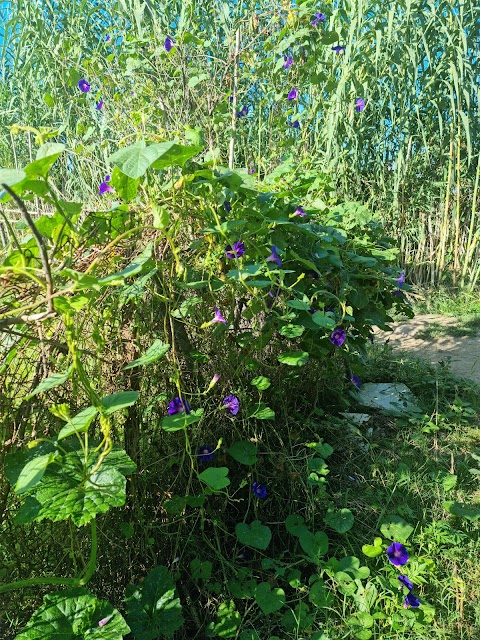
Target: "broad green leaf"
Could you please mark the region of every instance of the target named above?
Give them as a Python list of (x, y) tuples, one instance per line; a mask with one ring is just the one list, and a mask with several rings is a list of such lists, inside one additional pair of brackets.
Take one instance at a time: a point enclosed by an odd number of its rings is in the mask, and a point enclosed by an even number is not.
[(36, 157), (36, 160), (26, 165), (24, 169), (27, 176), (32, 177), (40, 176), (45, 178), (47, 176), (50, 169), (65, 149), (65, 145), (59, 143), (47, 142), (38, 149)]
[(184, 412), (166, 416), (161, 420), (161, 428), (168, 432), (177, 431), (185, 428), (190, 425), (200, 421), (204, 413), (204, 408), (200, 408), (192, 411), (188, 415)]
[(10, 187), (11, 187), (19, 183), (26, 178), (26, 174), (24, 170), (20, 169), (0, 169), (0, 185), (5, 184)]
[(144, 141), (140, 141), (130, 146), (119, 150), (110, 156), (107, 161), (116, 165), (121, 172), (127, 176), (135, 180), (144, 175), (147, 170), (159, 157), (164, 151), (157, 149), (157, 145), (151, 145), (147, 147)]
[(199, 474), (199, 479), (205, 483), (213, 491), (218, 491), (230, 485), (230, 481), (228, 477), (229, 469), (226, 467), (222, 467), (218, 468), (210, 467)]
[(326, 588), (324, 580), (320, 578), (314, 582), (310, 589), (308, 597), (309, 602), (313, 604), (316, 607), (322, 609), (327, 608), (333, 606), (334, 601), (334, 597), (331, 591)]
[(286, 599), (284, 590), (280, 588), (272, 588), (270, 584), (266, 582), (258, 584), (255, 590), (255, 600), (264, 615), (268, 615), (281, 609), (285, 605)]
[(71, 365), (65, 373), (61, 374), (55, 374), (45, 379), (29, 394), (25, 396), (25, 400), (28, 400), (38, 394), (43, 392), (54, 388), (61, 385), (69, 379), (73, 371), (73, 365)]
[(125, 278), (135, 275), (143, 271), (147, 265), (147, 267), (151, 267), (151, 246), (149, 246), (126, 267), (121, 271), (98, 279), (99, 286), (104, 286), (108, 284), (115, 285), (123, 284)]
[(414, 527), (412, 526), (402, 518), (395, 515), (384, 517), (380, 530), (384, 537), (397, 542), (405, 543), (414, 530)]
[(28, 462), (22, 470), (15, 485), (15, 493), (20, 494), (25, 492), (34, 487), (42, 478), (48, 466), (55, 459), (55, 453), (50, 453), (36, 457)]
[(324, 518), (324, 522), (329, 526), (339, 533), (343, 534), (350, 530), (354, 523), (354, 517), (352, 513), (349, 509), (344, 508), (337, 511), (329, 508)]
[(305, 365), (309, 358), (308, 352), (300, 351), (294, 351), (292, 352), (284, 352), (278, 356), (277, 360), (283, 364), (291, 366), (301, 366)]
[(98, 409), (92, 406), (90, 406), (80, 412), (71, 418), (63, 428), (62, 428), (57, 437), (57, 442), (75, 433), (82, 433), (87, 431), (90, 425), (98, 413)]
[(20, 524), (24, 524), (45, 519), (56, 521), (71, 519), (76, 526), (85, 525), (98, 514), (107, 512), (111, 507), (122, 506), (125, 502), (126, 475), (136, 467), (124, 451), (115, 449), (107, 455), (99, 469), (92, 474), (97, 461), (99, 453), (92, 450), (86, 473), (82, 472), (84, 461), (83, 450), (72, 451), (63, 456), (62, 464), (49, 465), (41, 480), (30, 493), (24, 504), (17, 513), (15, 521)]
[(469, 521), (473, 522), (477, 521), (480, 517), (480, 507), (476, 505), (454, 502), (445, 502), (444, 506), (447, 511), (453, 515), (460, 518), (464, 518)]
[(236, 441), (227, 451), (233, 458), (242, 464), (247, 465), (254, 465), (257, 461), (257, 448), (252, 442), (246, 441)]
[(152, 205), (153, 221), (153, 226), (158, 229), (162, 230), (168, 227), (171, 219), (169, 211), (164, 207), (157, 205)]
[(125, 202), (130, 202), (137, 196), (140, 180), (136, 179), (130, 177), (118, 169), (118, 167), (114, 166), (111, 177), (111, 184), (120, 198)]
[(305, 520), (302, 516), (295, 514), (291, 514), (286, 518), (285, 523), (286, 528), (289, 533), (294, 536), (299, 537), (303, 530), (308, 530), (305, 524)]
[(287, 304), (288, 307), (296, 309), (305, 311), (309, 311), (311, 309), (311, 305), (306, 301), (294, 299), (292, 300), (288, 300), (286, 304)]
[(203, 146), (187, 146), (169, 142), (164, 142), (153, 145), (159, 154), (158, 159), (153, 163), (152, 168), (157, 170), (167, 168), (171, 166), (176, 165), (183, 167), (187, 161), (197, 155), (203, 150)]
[(259, 403), (252, 411), (249, 416), (251, 418), (255, 418), (261, 420), (271, 420), (275, 418), (275, 412), (269, 407), (263, 403)]
[(124, 367), (124, 370), (139, 366), (144, 366), (151, 363), (155, 362), (163, 357), (167, 352), (170, 348), (170, 344), (164, 342), (160, 339), (154, 340), (154, 342), (145, 353), (143, 356), (133, 361)]
[(377, 557), (383, 553), (384, 551), (383, 543), (383, 539), (379, 537), (376, 537), (373, 545), (362, 545), (362, 552), (368, 557), (372, 558)]
[(184, 620), (180, 599), (176, 597), (175, 584), (166, 566), (156, 566), (139, 585), (127, 585), (125, 600), (126, 608), (125, 616), (134, 637), (143, 640), (155, 640), (159, 638), (170, 638), (182, 627)]
[(214, 637), (227, 638), (235, 638), (237, 635), (237, 631), (241, 624), (242, 618), (240, 614), (237, 610), (233, 599), (220, 604), (217, 614), (217, 622), (213, 628)]
[(117, 411), (130, 406), (135, 403), (139, 396), (139, 392), (135, 391), (125, 391), (112, 394), (101, 399), (101, 405), (103, 409), (103, 413), (106, 415), (110, 415)]
[(318, 311), (316, 313), (312, 314), (311, 318), (315, 324), (321, 327), (326, 329), (331, 330), (335, 329), (336, 323), (334, 319), (328, 315), (322, 312)]
[(98, 599), (84, 588), (65, 590), (44, 596), (44, 604), (35, 612), (22, 632), (16, 636), (16, 640), (45, 640), (54, 638), (60, 640), (122, 640), (130, 631), (123, 617), (109, 602)]
[(203, 580), (207, 581), (211, 578), (212, 574), (212, 570), (213, 566), (211, 562), (207, 560), (203, 561), (195, 557), (190, 563), (190, 574), (193, 580)]
[(256, 387), (257, 389), (261, 391), (265, 390), (271, 386), (271, 383), (269, 379), (264, 376), (257, 376), (251, 381), (251, 385)]
[(242, 523), (238, 523), (235, 528), (236, 535), (240, 543), (244, 544), (251, 547), (262, 550), (266, 550), (270, 543), (272, 535), (270, 528), (264, 525), (259, 521), (255, 520), (250, 524)]
[(279, 329), (280, 334), (290, 339), (298, 337), (302, 335), (305, 329), (304, 327), (299, 325), (288, 324), (283, 326)]
[(300, 544), (303, 550), (314, 562), (318, 563), (323, 556), (327, 553), (329, 544), (327, 535), (323, 532), (312, 533), (307, 529), (305, 529), (300, 532), (299, 538)]

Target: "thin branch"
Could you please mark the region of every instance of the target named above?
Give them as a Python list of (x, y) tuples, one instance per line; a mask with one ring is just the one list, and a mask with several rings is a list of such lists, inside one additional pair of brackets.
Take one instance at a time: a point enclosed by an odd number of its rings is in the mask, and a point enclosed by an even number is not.
[(54, 314), (53, 298), (53, 284), (47, 250), (42, 237), (28, 211), (24, 203), (14, 191), (10, 187), (5, 184), (2, 184), (2, 188), (11, 196), (18, 206), (23, 216), (34, 236), (39, 249), (42, 264), (45, 274), (47, 293), (47, 304), (48, 314)]

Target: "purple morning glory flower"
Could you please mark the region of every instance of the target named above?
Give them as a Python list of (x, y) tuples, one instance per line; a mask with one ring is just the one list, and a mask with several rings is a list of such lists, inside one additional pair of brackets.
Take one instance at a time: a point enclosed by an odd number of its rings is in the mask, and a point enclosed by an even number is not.
[(90, 84), (84, 79), (80, 79), (78, 82), (78, 87), (82, 93), (88, 93), (90, 90)]
[(248, 173), (251, 175), (255, 174), (256, 170), (253, 166), (251, 169), (249, 169)]
[(346, 332), (342, 329), (338, 328), (333, 331), (330, 337), (331, 343), (338, 347), (342, 346), (346, 339)]
[(258, 498), (262, 499), (266, 497), (267, 495), (267, 491), (265, 486), (256, 482), (254, 482), (252, 486), (252, 491), (254, 495)]
[(399, 582), (404, 586), (410, 591), (414, 590), (413, 589), (413, 584), (407, 576), (405, 575), (400, 574), (398, 577)]
[(337, 52), (335, 53), (340, 53), (345, 51), (345, 46), (341, 45), (335, 45), (332, 47), (332, 51)]
[(297, 206), (297, 207), (293, 214), (291, 215), (302, 217), (306, 217), (307, 215), (307, 214), (303, 209), (301, 206)]
[(104, 181), (100, 183), (99, 188), (99, 195), (102, 195), (108, 192), (114, 192), (114, 189), (108, 183), (111, 179), (110, 175), (106, 175), (108, 176), (105, 176)]
[(164, 43), (164, 47), (167, 52), (170, 52), (173, 47), (174, 47), (174, 43), (173, 39), (169, 36), (167, 36)]
[(229, 201), (225, 201), (223, 204), (224, 208), (226, 211), (226, 212), (230, 212), (232, 209), (231, 203)]
[(292, 127), (296, 129), (300, 129), (300, 122), (297, 120), (293, 121), (290, 121), (288, 124)]
[(235, 395), (229, 394), (224, 398), (223, 403), (228, 414), (233, 415), (237, 415), (240, 409), (240, 404), (239, 400)]
[(284, 61), (283, 68), (286, 69), (290, 68), (292, 66), (293, 62), (293, 56), (284, 56)]
[(212, 461), (214, 457), (213, 448), (210, 446), (204, 445), (199, 448), (197, 458), (199, 462), (203, 462), (204, 463)]
[(321, 23), (326, 21), (326, 15), (320, 12), (318, 12), (314, 14), (314, 18), (311, 22), (312, 27), (316, 27), (318, 23)]
[(244, 255), (245, 251), (245, 246), (242, 241), (238, 241), (232, 245), (226, 245), (225, 252), (226, 256), (230, 259), (239, 258)]
[(359, 377), (355, 375), (352, 375), (350, 379), (350, 383), (351, 381), (359, 390), (362, 384), (361, 381)]
[(395, 279), (395, 282), (397, 282), (400, 288), (404, 283), (405, 279), (405, 273), (406, 272), (402, 271), (399, 277)]
[(393, 542), (386, 550), (387, 555), (391, 563), (395, 566), (401, 566), (405, 565), (409, 558), (409, 555), (406, 549), (402, 544), (397, 542)]
[(282, 266), (282, 262), (281, 258), (278, 253), (275, 245), (271, 245), (271, 253), (266, 259), (267, 262), (275, 262), (280, 269)]
[(103, 99), (100, 99), (97, 103), (95, 108), (98, 110), (100, 110), (102, 109), (104, 104)]
[(249, 107), (247, 106), (243, 106), (241, 110), (238, 112), (237, 113), (237, 117), (240, 118), (248, 115), (249, 109)]
[(406, 608), (410, 607), (415, 608), (419, 607), (421, 603), (420, 602), (420, 601), (414, 594), (410, 592), (405, 597), (403, 606)]
[(214, 308), (214, 317), (211, 323), (221, 323), (225, 325), (227, 324), (225, 319), (218, 308)]
[(186, 414), (190, 414), (191, 408), (187, 400), (179, 398), (180, 397), (175, 397), (169, 404), (168, 410), (168, 414), (171, 415), (182, 413), (185, 411)]
[(355, 110), (358, 112), (362, 112), (365, 108), (365, 102), (363, 98), (358, 98), (355, 103)]
[(292, 88), (294, 89), (290, 90), (287, 96), (288, 100), (290, 101), (296, 99), (298, 95), (298, 89), (296, 88)]

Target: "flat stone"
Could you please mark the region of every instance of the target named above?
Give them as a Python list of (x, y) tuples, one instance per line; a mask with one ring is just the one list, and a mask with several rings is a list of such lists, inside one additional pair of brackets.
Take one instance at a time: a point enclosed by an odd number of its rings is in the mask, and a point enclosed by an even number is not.
[(364, 383), (359, 391), (358, 400), (360, 406), (369, 408), (395, 415), (404, 415), (409, 413), (421, 411), (416, 403), (415, 397), (407, 386), (402, 383)]
[(340, 415), (347, 419), (352, 424), (359, 426), (367, 422), (371, 418), (370, 414), (363, 413), (347, 412), (340, 412)]

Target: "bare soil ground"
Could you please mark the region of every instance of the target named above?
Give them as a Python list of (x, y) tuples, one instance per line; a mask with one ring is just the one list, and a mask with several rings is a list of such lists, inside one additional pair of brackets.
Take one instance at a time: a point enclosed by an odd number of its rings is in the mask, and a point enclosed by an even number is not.
[[(375, 336), (378, 343), (386, 343), (435, 364), (442, 363), (448, 363), (452, 372), (458, 376), (472, 380), (480, 384), (480, 330), (466, 326), (462, 318), (443, 316), (431, 314), (427, 315), (418, 315), (414, 319), (392, 324), (393, 332), (376, 331)], [(461, 335), (464, 330), (466, 335)]]

